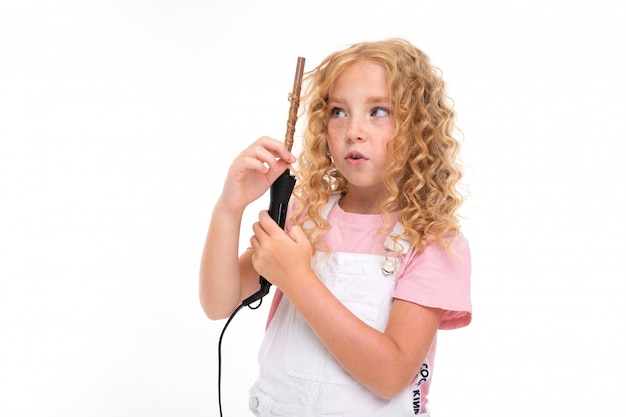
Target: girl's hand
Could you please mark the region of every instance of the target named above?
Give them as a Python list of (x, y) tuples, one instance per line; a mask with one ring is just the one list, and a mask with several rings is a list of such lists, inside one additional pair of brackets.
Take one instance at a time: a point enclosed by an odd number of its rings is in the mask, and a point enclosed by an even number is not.
[(298, 225), (292, 226), (287, 233), (279, 227), (269, 215), (267, 211), (262, 211), (259, 216), (259, 221), (253, 225), (254, 234), (250, 241), (253, 249), (252, 262), (253, 266), (257, 272), (288, 295), (289, 291), (308, 278), (315, 277), (311, 268), (312, 247), (303, 230)]
[(249, 204), (263, 195), (270, 186), (290, 164), (295, 162), (296, 158), (288, 151), (283, 143), (275, 139), (267, 137), (261, 137), (238, 155), (230, 166), (225, 182), (221, 197), (222, 202), (229, 210), (242, 211)]

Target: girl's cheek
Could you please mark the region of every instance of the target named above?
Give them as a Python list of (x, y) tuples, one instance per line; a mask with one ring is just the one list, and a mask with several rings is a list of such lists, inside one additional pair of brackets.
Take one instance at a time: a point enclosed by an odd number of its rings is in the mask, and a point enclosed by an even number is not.
[(370, 121), (371, 125), (381, 129), (390, 129), (395, 130), (395, 123), (391, 117), (387, 115), (387, 117), (374, 118), (370, 119)]
[(337, 138), (341, 136), (344, 130), (343, 126), (339, 123), (334, 123), (330, 124), (327, 127), (327, 133), (329, 140), (332, 140)]
[(344, 117), (341, 117), (337, 118), (330, 118), (328, 122), (328, 130), (333, 129), (340, 129), (346, 126), (348, 122), (348, 118)]

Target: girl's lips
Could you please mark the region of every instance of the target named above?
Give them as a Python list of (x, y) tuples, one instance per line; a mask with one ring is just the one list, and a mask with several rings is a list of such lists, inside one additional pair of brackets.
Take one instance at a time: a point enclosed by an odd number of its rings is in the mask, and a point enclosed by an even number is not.
[(356, 160), (367, 159), (365, 156), (358, 152), (354, 152), (354, 151), (348, 154), (345, 159), (350, 160)]
[(368, 160), (365, 156), (358, 152), (350, 152), (345, 158), (346, 163), (350, 165), (357, 166), (359, 166), (366, 163)]

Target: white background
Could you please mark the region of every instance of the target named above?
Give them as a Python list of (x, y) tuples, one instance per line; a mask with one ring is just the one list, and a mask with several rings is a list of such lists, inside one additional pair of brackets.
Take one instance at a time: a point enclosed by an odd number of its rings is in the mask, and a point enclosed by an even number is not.
[[(430, 400), (434, 416), (624, 416), (625, 293), (620, 282), (626, 278), (624, 124), (626, 14), (621, 1), (318, 1), (314, 2), (196, 1), (26, 1), (1, 1), (0, 16), (0, 416), (217, 416), (217, 342), (224, 322), (211, 322), (202, 314), (197, 295), (198, 263), (211, 210), (232, 157), (261, 134), (283, 138), (297, 55), (307, 57), (307, 71), (329, 53), (354, 42), (402, 35), (423, 49), (442, 70), (456, 106), (471, 197), (465, 207), (464, 231), (472, 243), (474, 322), (466, 329), (442, 333)], [(256, 375), (256, 354), (262, 335), (269, 301), (258, 311), (242, 310), (226, 332), (224, 344), (224, 415), (247, 415), (247, 390)], [(245, 244), (257, 212), (268, 205), (265, 197), (247, 215), (241, 244)]]

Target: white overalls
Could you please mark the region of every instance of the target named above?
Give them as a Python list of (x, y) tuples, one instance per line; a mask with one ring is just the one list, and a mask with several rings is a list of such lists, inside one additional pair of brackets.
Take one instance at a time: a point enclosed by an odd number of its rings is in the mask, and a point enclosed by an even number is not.
[[(263, 417), (393, 417), (414, 416), (414, 389), (410, 387), (389, 402), (378, 397), (358, 382), (344, 370), (323, 345), (304, 320), (284, 295), (266, 332), (259, 354), (260, 376), (250, 390), (250, 409), (256, 416)], [(408, 248), (407, 242), (402, 242), (401, 255), (390, 258), (395, 264), (391, 273), (383, 273), (382, 266), (389, 257), (364, 254), (317, 252), (312, 261), (313, 268), (319, 278), (342, 303), (363, 321), (383, 332), (388, 321), (400, 258)], [(322, 213), (325, 217), (337, 200), (338, 196), (326, 205)], [(402, 230), (398, 224), (391, 234), (397, 234)], [(388, 238), (386, 244), (393, 250), (392, 244)]]

